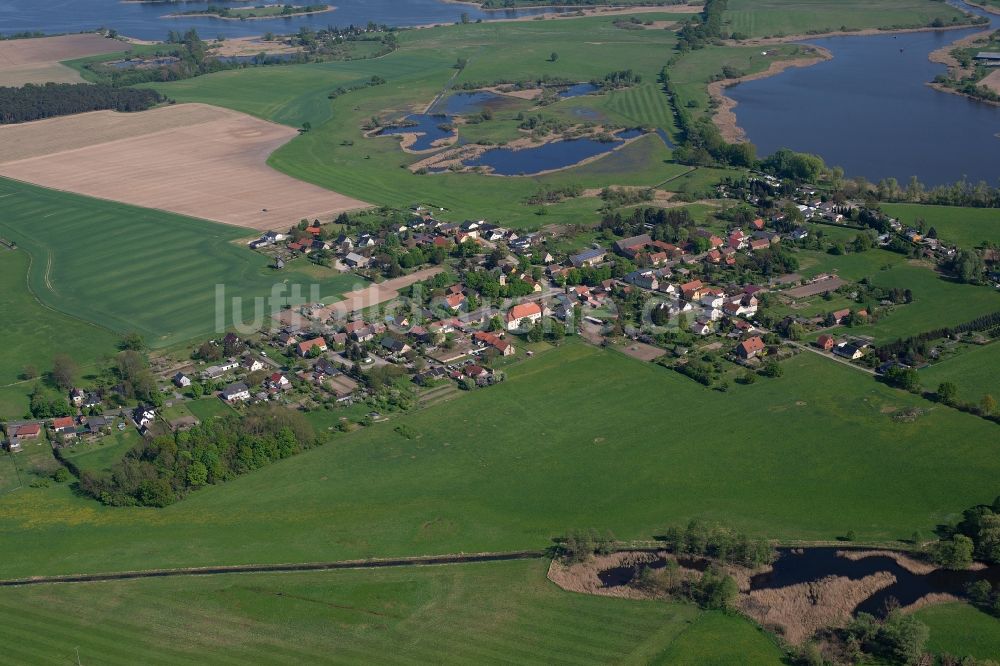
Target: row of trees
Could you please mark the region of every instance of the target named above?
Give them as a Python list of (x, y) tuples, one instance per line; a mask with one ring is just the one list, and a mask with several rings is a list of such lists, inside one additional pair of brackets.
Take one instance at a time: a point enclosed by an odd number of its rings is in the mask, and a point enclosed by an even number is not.
[(934, 329), (903, 339), (899, 339), (876, 348), (876, 353), (881, 361), (887, 361), (891, 359), (907, 360), (905, 359), (925, 356), (927, 343), (946, 337), (955, 337), (968, 332), (986, 331), (1000, 327), (1000, 312), (995, 312), (953, 327), (945, 327)]
[(203, 423), (188, 431), (166, 435), (144, 442), (133, 449), (106, 475), (83, 472), (80, 477), (80, 490), (106, 504), (116, 506), (165, 506), (177, 501), (190, 492), (206, 485), (222, 482), (265, 466), (276, 460), (288, 457), (320, 443), (312, 428), (301, 414), (284, 408), (271, 406), (254, 406), (243, 416), (232, 416)]
[(22, 87), (0, 87), (0, 124), (21, 123), (51, 117), (101, 110), (112, 110), (122, 112), (134, 112), (148, 109), (166, 100), (161, 94), (153, 90), (126, 88), (103, 84), (82, 84), (49, 83), (42, 85), (28, 84)]

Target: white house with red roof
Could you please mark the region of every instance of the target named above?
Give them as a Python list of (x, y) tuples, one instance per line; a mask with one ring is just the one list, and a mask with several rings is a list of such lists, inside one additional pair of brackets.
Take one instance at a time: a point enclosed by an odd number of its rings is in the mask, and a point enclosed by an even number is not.
[(532, 325), (537, 322), (542, 318), (542, 308), (538, 303), (532, 302), (517, 305), (510, 309), (506, 317), (507, 330), (513, 331), (518, 329), (525, 325)]

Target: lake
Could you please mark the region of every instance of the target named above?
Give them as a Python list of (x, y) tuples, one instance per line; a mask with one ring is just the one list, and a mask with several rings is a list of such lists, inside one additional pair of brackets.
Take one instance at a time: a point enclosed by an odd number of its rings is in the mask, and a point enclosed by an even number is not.
[(165, 15), (207, 8), (209, 4), (232, 7), (249, 7), (261, 2), (242, 3), (217, 0), (210, 2), (123, 2), (119, 0), (2, 0), (0, 4), (0, 34), (35, 31), (51, 34), (91, 31), (101, 27), (113, 28), (125, 35), (146, 40), (163, 40), (170, 30), (182, 31), (195, 27), (203, 38), (251, 36), (266, 32), (285, 33), (295, 32), (302, 26), (317, 28), (329, 26), (366, 25), (369, 21), (392, 26), (408, 26), (459, 21), (464, 12), (473, 20), (485, 20), (530, 15), (559, 10), (547, 9), (503, 10), (484, 11), (469, 5), (451, 3), (440, 0), (331, 0), (327, 4), (336, 7), (335, 11), (307, 16), (239, 21), (207, 17), (160, 18)]
[[(929, 61), (927, 54), (966, 35), (983, 30), (986, 26), (970, 29), (867, 36), (846, 36), (812, 39), (805, 42), (829, 49), (834, 58), (810, 67), (791, 69), (772, 77), (745, 82), (728, 89), (727, 94), (737, 102), (737, 121), (763, 156), (783, 147), (821, 155), (830, 166), (843, 166), (848, 176), (864, 176), (872, 181), (893, 176), (903, 184), (914, 174), (927, 185), (950, 183), (964, 177), (997, 185), (1000, 173), (1000, 108), (930, 88), (927, 84), (947, 68)], [(990, 15), (993, 30), (1000, 28), (1000, 16)]]

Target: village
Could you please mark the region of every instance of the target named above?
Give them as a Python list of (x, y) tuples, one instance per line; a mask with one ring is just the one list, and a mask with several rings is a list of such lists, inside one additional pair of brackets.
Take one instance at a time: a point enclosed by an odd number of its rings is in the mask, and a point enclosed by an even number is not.
[[(709, 226), (662, 212), (604, 221), (600, 238), (569, 252), (553, 231), (523, 232), (480, 220), (450, 222), (439, 219), (442, 210), (426, 205), (354, 219), (343, 214), (332, 224), (304, 221), (288, 231), (267, 231), (248, 246), (267, 255), (277, 276), (288, 263), (307, 261), (332, 271), (351, 272), (373, 282), (337, 302), (302, 303), (275, 313), (270, 324), (244, 337), (231, 332), (191, 350), (188, 360), (154, 363), (158, 392), (155, 402), (139, 400), (129, 405), (86, 387), (74, 387), (67, 396), (68, 410), (52, 418), (8, 422), (6, 448), (15, 453), (29, 443), (47, 441), (58, 448), (96, 442), (128, 428), (145, 437), (189, 428), (201, 420), (186, 405), (197, 405), (202, 415), (218, 416), (251, 404), (271, 402), (306, 411), (353, 408), (336, 426), (347, 430), (385, 417), (383, 413), (447, 399), (460, 390), (484, 389), (505, 379), (504, 367), (528, 360), (539, 346), (557, 345), (573, 337), (619, 350), (642, 361), (659, 363), (718, 390), (781, 374), (780, 360), (802, 352), (816, 353), (875, 375), (903, 364), (877, 356), (870, 336), (851, 334), (851, 328), (871, 322), (910, 301), (908, 290), (889, 294), (826, 272), (806, 278), (795, 272), (794, 248), (822, 248), (834, 254), (841, 251), (820, 238), (823, 227), (865, 223), (855, 241), (946, 262), (957, 251), (921, 229), (909, 228), (858, 203), (829, 203), (808, 187), (799, 187), (780, 210), (760, 211), (753, 192), (778, 187), (766, 176), (742, 189), (720, 186), (720, 197), (740, 200), (737, 215)], [(205, 410), (212, 399), (222, 407)]]

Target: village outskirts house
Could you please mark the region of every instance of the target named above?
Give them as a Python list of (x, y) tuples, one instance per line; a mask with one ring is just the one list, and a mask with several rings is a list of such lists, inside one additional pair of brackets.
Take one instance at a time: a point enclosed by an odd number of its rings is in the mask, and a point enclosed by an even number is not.
[(172, 383), (179, 388), (186, 388), (191, 386), (192, 380), (186, 375), (182, 372), (177, 372), (172, 379)]
[(301, 342), (297, 345), (297, 351), (302, 358), (306, 357), (315, 349), (321, 353), (327, 351), (327, 346), (325, 340), (321, 337)]
[(525, 325), (532, 325), (539, 321), (542, 317), (542, 308), (538, 303), (532, 302), (517, 305), (511, 308), (508, 312), (506, 318), (507, 330), (514, 331)]
[(229, 403), (242, 402), (249, 400), (251, 396), (249, 388), (244, 382), (237, 382), (226, 387), (221, 391), (220, 396), (223, 400)]
[(736, 348), (736, 353), (741, 359), (748, 360), (756, 357), (764, 351), (765, 345), (762, 339), (758, 336), (753, 336), (739, 343)]

